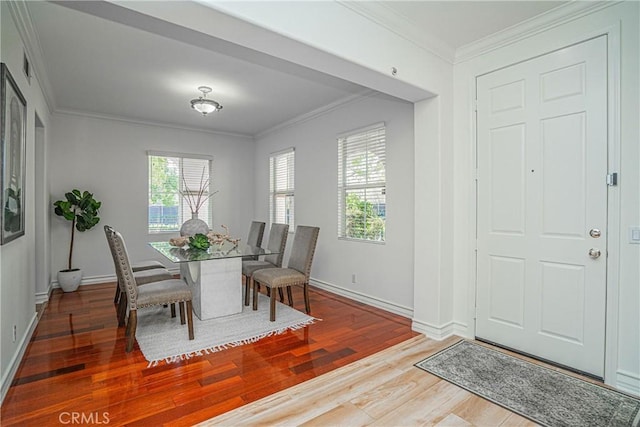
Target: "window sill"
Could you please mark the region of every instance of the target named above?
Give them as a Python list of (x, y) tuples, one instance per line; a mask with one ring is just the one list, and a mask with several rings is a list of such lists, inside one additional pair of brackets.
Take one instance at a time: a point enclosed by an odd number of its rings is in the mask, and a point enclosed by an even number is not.
[(338, 240), (348, 241), (355, 242), (380, 245), (385, 245), (387, 241), (378, 241), (374, 240), (362, 239), (343, 237), (338, 237)]

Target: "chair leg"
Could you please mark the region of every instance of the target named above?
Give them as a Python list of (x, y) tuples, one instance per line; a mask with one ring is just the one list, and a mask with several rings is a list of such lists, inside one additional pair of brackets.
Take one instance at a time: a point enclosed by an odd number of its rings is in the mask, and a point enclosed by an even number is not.
[(250, 298), (250, 277), (246, 276), (245, 277), (245, 293), (244, 304), (245, 306), (249, 306)]
[(278, 288), (278, 291), (281, 304), (282, 303), (284, 302), (284, 292), (282, 288)]
[(251, 281), (253, 285), (253, 307), (252, 307), (254, 311), (258, 310), (258, 296), (259, 298), (258, 291), (258, 282), (256, 282), (251, 276)]
[(308, 283), (305, 283), (303, 287), (304, 293), (305, 309), (307, 314), (310, 314), (310, 303), (309, 296)]
[(194, 328), (193, 324), (192, 307), (192, 301), (187, 301), (186, 304), (186, 311), (188, 327), (189, 340), (193, 340), (194, 338)]
[(176, 316), (176, 312), (175, 303), (171, 303), (170, 309), (171, 313), (171, 318), (175, 318)]
[(118, 327), (121, 327), (125, 325), (125, 321), (127, 308), (126, 297), (123, 293), (120, 293), (117, 307), (117, 311)]
[(287, 289), (287, 293), (288, 301), (289, 306), (293, 307), (293, 303), (292, 288), (291, 286), (287, 286), (286, 291)]
[(118, 304), (119, 300), (120, 300), (121, 294), (120, 286), (118, 281), (116, 281), (116, 288), (114, 298), (114, 304)]
[(180, 321), (181, 325), (184, 325), (185, 323), (185, 307), (184, 302), (180, 302), (179, 305), (180, 317)]
[(127, 353), (132, 351), (134, 345), (136, 328), (137, 328), (137, 310), (131, 310), (129, 316), (129, 321), (127, 325), (126, 340), (126, 349), (125, 349)]
[(275, 321), (276, 317), (276, 312), (275, 314), (276, 306), (276, 295), (275, 290), (272, 290), (270, 297), (270, 321)]
[(125, 331), (125, 337), (129, 338), (131, 327), (131, 310), (129, 313), (129, 319), (126, 324)]

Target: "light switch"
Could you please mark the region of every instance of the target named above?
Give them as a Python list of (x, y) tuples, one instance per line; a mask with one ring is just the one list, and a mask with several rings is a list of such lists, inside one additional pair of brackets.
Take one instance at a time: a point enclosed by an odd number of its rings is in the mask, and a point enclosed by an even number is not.
[(630, 230), (629, 237), (629, 243), (636, 244), (640, 244), (640, 227), (632, 227), (628, 230)]

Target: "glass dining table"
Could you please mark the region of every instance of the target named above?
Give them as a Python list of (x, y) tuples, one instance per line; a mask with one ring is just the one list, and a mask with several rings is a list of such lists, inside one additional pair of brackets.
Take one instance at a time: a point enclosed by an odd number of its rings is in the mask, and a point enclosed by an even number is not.
[(244, 245), (235, 245), (229, 242), (225, 242), (220, 245), (213, 245), (207, 250), (195, 250), (187, 247), (174, 247), (167, 242), (148, 242), (149, 246), (156, 250), (170, 261), (179, 264), (181, 278), (192, 288), (193, 310), (197, 317), (202, 320), (210, 319), (240, 313), (243, 307), (242, 264), (243, 257), (254, 257), (277, 253), (266, 249)]

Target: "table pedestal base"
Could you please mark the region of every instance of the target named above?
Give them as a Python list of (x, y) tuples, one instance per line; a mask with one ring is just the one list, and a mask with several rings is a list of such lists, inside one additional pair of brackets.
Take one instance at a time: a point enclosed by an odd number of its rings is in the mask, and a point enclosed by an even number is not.
[(203, 320), (240, 313), (242, 309), (242, 285), (241, 281), (242, 263), (242, 257), (234, 258), (186, 262), (180, 264), (181, 276), (192, 289), (193, 299), (193, 311), (198, 318)]

